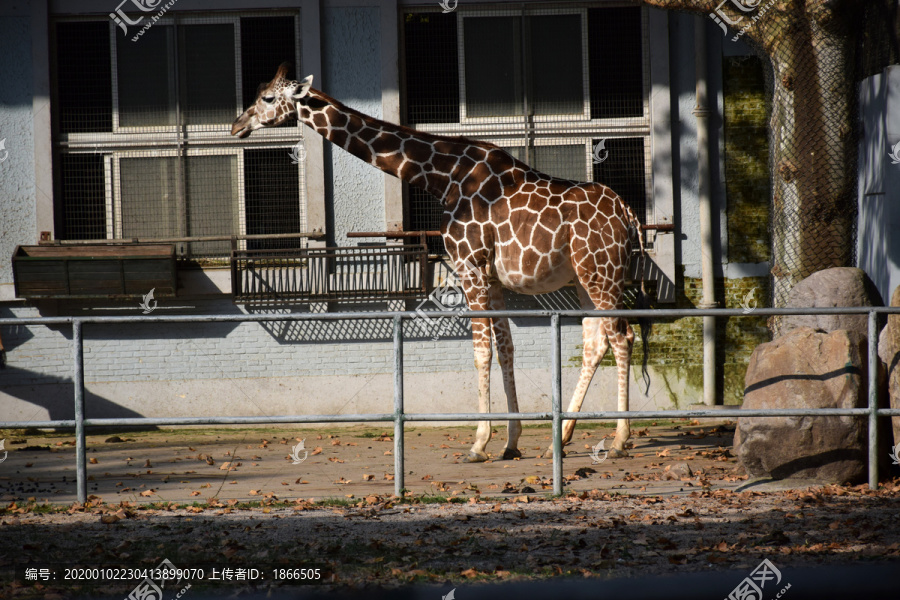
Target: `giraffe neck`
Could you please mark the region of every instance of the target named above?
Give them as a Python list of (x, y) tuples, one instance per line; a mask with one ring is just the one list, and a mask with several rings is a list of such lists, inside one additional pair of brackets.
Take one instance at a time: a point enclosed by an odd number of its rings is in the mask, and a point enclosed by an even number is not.
[(466, 176), (468, 170), (463, 168), (472, 160), (464, 159), (466, 155), (475, 160), (481, 158), (492, 145), (467, 139), (433, 135), (371, 117), (347, 106), (317, 90), (310, 88), (308, 94), (297, 102), (299, 120), (330, 141), (362, 160), (412, 185), (427, 191), (445, 203), (454, 201), (459, 196), (459, 185), (453, 185)]

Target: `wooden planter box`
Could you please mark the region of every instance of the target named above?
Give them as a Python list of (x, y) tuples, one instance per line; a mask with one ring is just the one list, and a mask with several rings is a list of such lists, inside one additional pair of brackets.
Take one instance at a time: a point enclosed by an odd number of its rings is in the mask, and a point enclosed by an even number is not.
[(56, 299), (79, 298), (141, 298), (153, 288), (155, 297), (175, 296), (176, 290), (175, 246), (171, 244), (142, 245), (18, 246), (12, 259), (16, 293), (16, 297)]

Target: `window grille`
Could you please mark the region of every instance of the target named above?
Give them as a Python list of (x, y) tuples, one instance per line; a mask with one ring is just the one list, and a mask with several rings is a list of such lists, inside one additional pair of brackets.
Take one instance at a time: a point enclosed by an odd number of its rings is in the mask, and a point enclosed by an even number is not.
[[(597, 181), (611, 187), (631, 206), (642, 223), (655, 223), (651, 195), (649, 81), (649, 58), (646, 8), (627, 6), (599, 7), (577, 4), (548, 7), (484, 8), (468, 5), (446, 14), (431, 6), (404, 11), (402, 26), (404, 114), (407, 125), (432, 133), (464, 136), (494, 143), (535, 168), (550, 175), (578, 181)], [(415, 230), (439, 230), (443, 207), (427, 192), (406, 186), (407, 226)], [(439, 237), (428, 241), (431, 251), (444, 252)], [(646, 241), (651, 248), (654, 235), (650, 232)]]
[[(270, 81), (280, 62), (299, 64), (299, 12), (213, 15), (198, 13), (167, 13), (136, 39), (137, 25), (126, 34), (110, 19), (61, 18), (53, 23), (55, 149), (60, 167), (55, 170), (57, 232), (60, 239), (152, 238), (294, 233), (305, 230), (304, 164), (293, 159), (290, 149), (301, 140), (302, 131), (294, 120), (278, 128), (260, 130), (242, 140), (230, 135), (231, 122), (256, 98), (258, 84)], [(231, 254), (230, 242), (202, 242), (178, 243), (179, 256), (193, 259), (219, 259)], [(242, 248), (261, 249), (303, 244), (293, 240), (256, 240), (241, 243)]]

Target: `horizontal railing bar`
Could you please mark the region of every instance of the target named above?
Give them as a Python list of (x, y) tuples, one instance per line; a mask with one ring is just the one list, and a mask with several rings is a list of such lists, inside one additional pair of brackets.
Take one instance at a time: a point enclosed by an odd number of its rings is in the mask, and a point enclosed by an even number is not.
[[(869, 414), (869, 409), (865, 408), (840, 409), (834, 408), (807, 409), (734, 409), (668, 411), (601, 411), (574, 413), (570, 412), (561, 413), (564, 419), (575, 419), (579, 420), (590, 419), (617, 419), (621, 418), (634, 419), (706, 418), (776, 417), (793, 416), (861, 416)], [(885, 410), (895, 410), (900, 416), (900, 410), (892, 409)]]
[[(412, 311), (387, 311), (381, 312), (295, 313), (272, 313), (248, 315), (162, 315), (50, 317), (24, 318), (1, 318), (0, 326), (34, 324), (55, 325), (72, 323), (76, 320), (86, 323), (121, 323), (136, 322), (159, 323), (200, 322), (245, 322), (323, 320), (392, 320), (395, 316), (404, 319), (414, 319), (422, 317), (419, 313)], [(428, 318), (444, 317), (477, 318), (549, 318), (554, 314), (559, 314), (561, 318), (604, 317), (648, 317), (655, 318), (717, 316), (723, 317), (738, 316), (751, 316), (738, 309), (651, 309), (637, 310), (618, 309), (599, 311), (572, 310), (566, 311), (538, 310), (466, 311), (426, 311)], [(900, 307), (830, 307), (826, 308), (774, 308), (756, 309), (751, 314), (756, 316), (793, 315), (821, 315), (866, 314), (873, 312), (880, 314), (900, 314)]]
[(532, 421), (547, 420), (552, 418), (552, 412), (544, 412), (540, 413), (488, 413), (484, 414), (480, 413), (404, 413), (403, 418), (404, 421), (454, 421), (511, 420), (528, 420)]
[[(84, 425), (98, 427), (121, 426), (168, 425), (221, 425), (299, 423), (320, 423), (370, 421), (390, 421), (394, 418), (392, 414), (364, 414), (360, 415), (310, 415), (264, 416), (213, 417), (176, 417), (154, 418), (150, 417), (104, 418), (84, 419)], [(74, 427), (75, 420), (57, 420), (55, 421), (25, 422), (0, 422), (0, 428), (47, 427)]]
[(272, 253), (277, 258), (305, 258), (309, 256), (321, 257), (327, 255), (332, 255), (337, 257), (358, 258), (378, 258), (387, 254), (408, 254), (413, 255), (421, 252), (425, 246), (418, 244), (402, 246), (397, 245), (369, 246), (343, 246), (316, 248), (308, 248), (286, 249), (282, 248), (245, 250), (234, 250), (233, 254), (236, 258), (245, 259), (256, 258), (255, 254), (264, 255), (267, 259)]
[(398, 239), (403, 238), (415, 238), (423, 236), (430, 237), (441, 236), (441, 232), (436, 230), (429, 230), (425, 231), (405, 231), (383, 232), (348, 232), (344, 235), (349, 238), (374, 237), (381, 237)]
[[(373, 414), (332, 415), (252, 416), (226, 417), (114, 418), (84, 419), (84, 427), (134, 426), (202, 425), (279, 424), (384, 421), (394, 421), (394, 415), (385, 413)], [(569, 412), (560, 413), (563, 419), (589, 420), (645, 419), (718, 418), (805, 416), (860, 416), (868, 414), (868, 409), (738, 409), (659, 411), (608, 411), (573, 413)], [(527, 420), (536, 421), (552, 419), (552, 412), (537, 413), (405, 413), (402, 420), (424, 422), (497, 420)], [(75, 419), (41, 421), (0, 421), (0, 428), (9, 429), (36, 428), (75, 428)], [(900, 409), (879, 409), (876, 414), (881, 417), (900, 416)]]

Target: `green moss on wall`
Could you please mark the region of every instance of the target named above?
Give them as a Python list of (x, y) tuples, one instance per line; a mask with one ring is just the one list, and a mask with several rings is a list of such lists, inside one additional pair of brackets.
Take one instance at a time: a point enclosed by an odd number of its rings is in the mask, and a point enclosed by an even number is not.
[[(770, 260), (770, 196), (768, 137), (768, 111), (765, 88), (764, 66), (758, 57), (723, 57), (726, 192), (727, 196), (727, 260), (732, 263), (761, 263)], [(721, 378), (717, 383), (717, 397), (725, 404), (739, 404), (743, 401), (744, 379), (749, 358), (757, 345), (770, 340), (765, 318), (753, 316), (751, 307), (770, 306), (769, 277), (716, 280), (717, 300), (722, 307), (748, 309), (748, 316), (717, 319), (717, 361)], [(701, 399), (703, 384), (703, 337), (701, 316), (654, 322), (652, 331), (649, 362), (659, 383), (673, 406), (682, 408)], [(683, 277), (683, 267), (676, 277), (676, 308), (698, 307), (702, 294), (701, 279)], [(633, 365), (640, 365), (643, 359), (641, 343), (635, 343)], [(602, 361), (601, 366), (615, 366), (610, 352)], [(581, 355), (570, 357), (570, 366), (581, 366)], [(633, 322), (636, 333), (641, 329)]]
[(768, 261), (770, 256), (769, 218), (771, 193), (769, 176), (768, 115), (763, 64), (758, 57), (723, 57), (723, 70), (725, 142), (725, 183), (727, 199), (728, 257), (729, 262), (755, 263)]
[[(653, 367), (655, 377), (662, 377), (669, 391), (670, 401), (674, 407), (684, 403), (685, 397), (691, 402), (700, 400), (703, 381), (702, 369), (703, 351), (702, 317), (685, 317), (677, 319), (658, 320), (653, 323), (650, 340), (648, 364)], [(757, 345), (770, 340), (765, 317), (755, 317), (750, 310), (746, 316), (717, 319), (717, 363), (722, 366), (717, 396), (724, 399), (724, 404), (741, 404), (743, 397), (744, 375), (750, 356)], [(720, 306), (728, 308), (750, 308), (769, 305), (768, 277), (716, 280)], [(680, 291), (676, 299), (675, 308), (697, 308), (701, 300), (702, 290), (701, 280), (680, 275), (676, 279), (676, 289)], [(637, 341), (634, 348), (632, 365), (639, 366), (643, 360), (643, 351), (641, 343)], [(615, 366), (614, 358), (609, 351), (600, 366)], [(580, 366), (582, 357), (578, 355), (569, 359), (570, 366)], [(687, 386), (688, 392), (676, 393), (673, 387)], [(637, 336), (642, 332), (633, 318), (631, 322)]]

